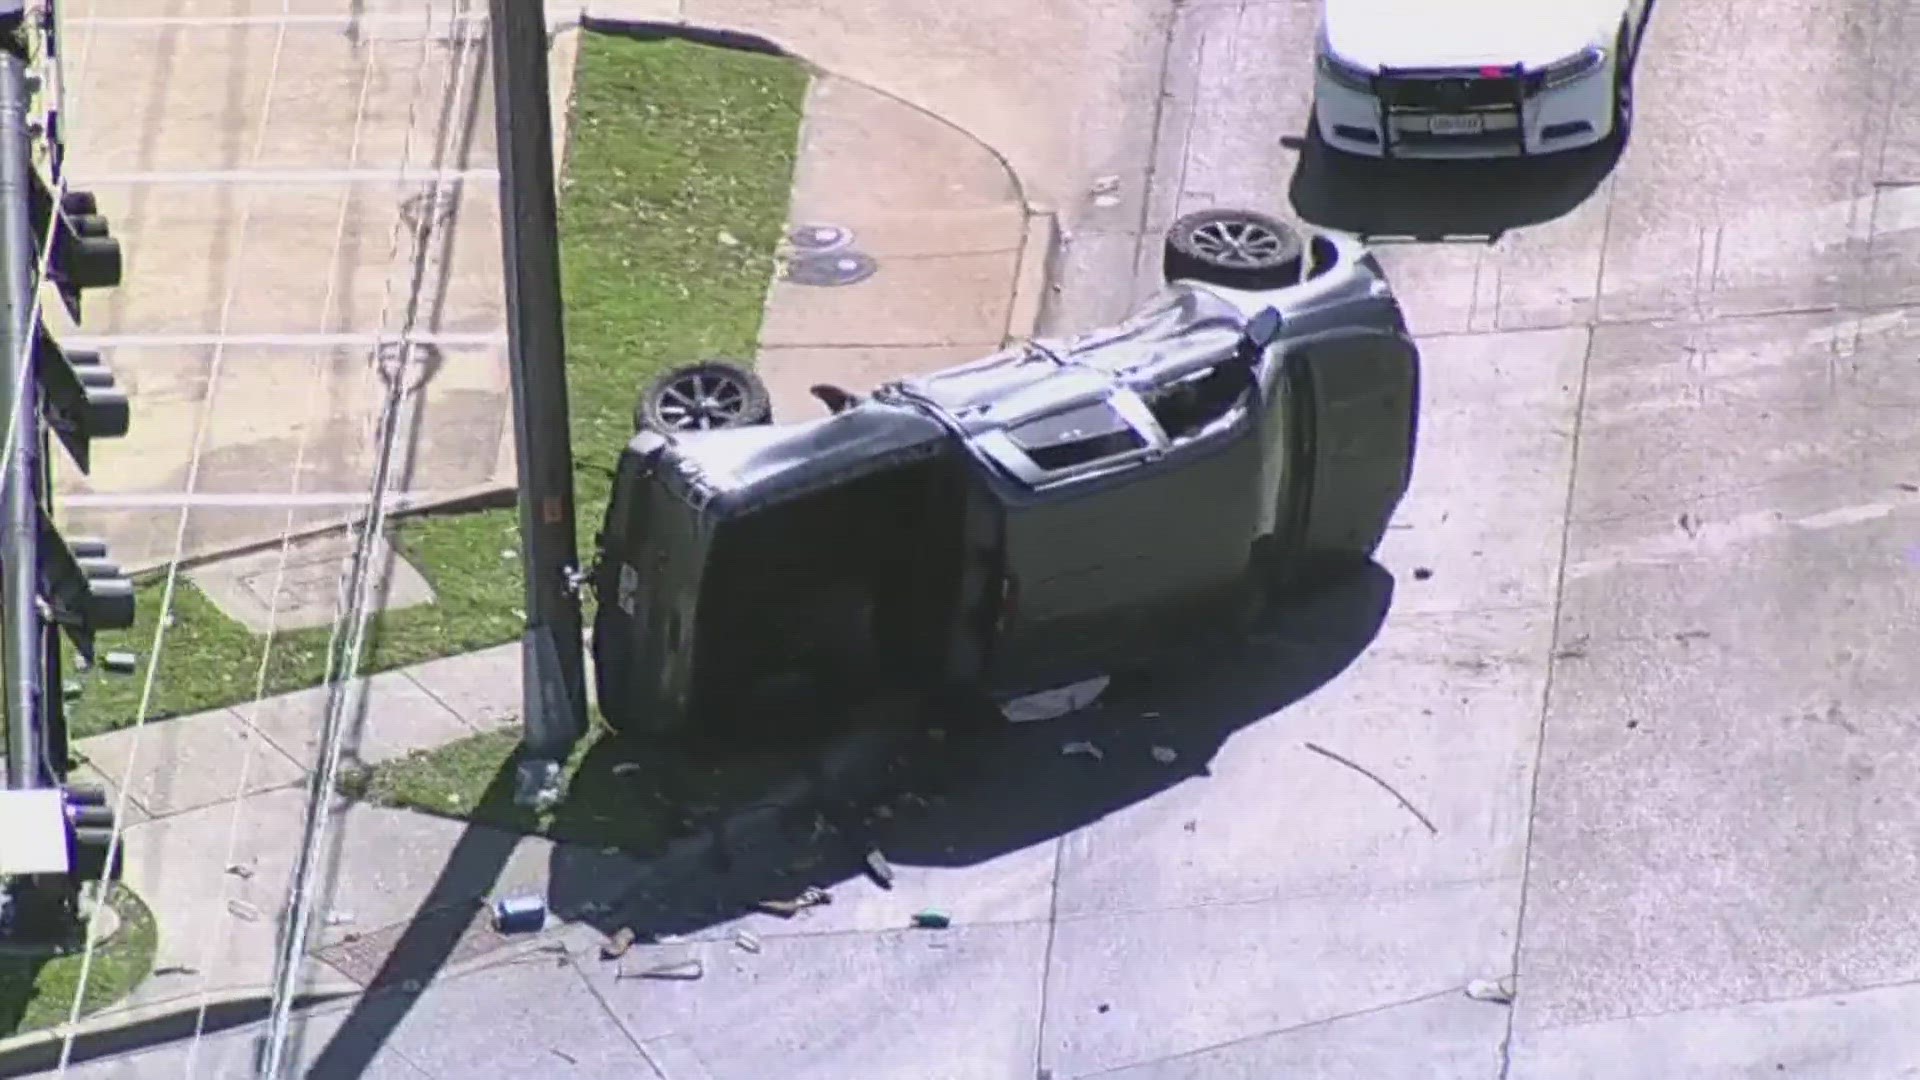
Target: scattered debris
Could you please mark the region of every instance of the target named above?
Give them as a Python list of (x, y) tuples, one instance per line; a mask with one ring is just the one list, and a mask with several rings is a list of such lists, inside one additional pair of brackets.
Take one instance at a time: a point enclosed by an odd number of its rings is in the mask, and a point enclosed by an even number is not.
[(138, 660), (135, 653), (128, 651), (113, 651), (105, 654), (101, 659), (102, 666), (109, 673), (126, 675), (134, 673), (137, 668)]
[(1572, 639), (1564, 646), (1554, 652), (1553, 656), (1555, 660), (1570, 659), (1582, 659), (1587, 657), (1588, 639), (1586, 635), (1581, 635)]
[(930, 929), (945, 929), (950, 927), (951, 923), (950, 917), (946, 913), (936, 910), (929, 909), (916, 913), (912, 918), (912, 925), (917, 928)]
[(250, 864), (235, 863), (230, 865), (226, 869), (226, 873), (242, 879), (250, 879), (255, 872)]
[(1690, 538), (1697, 538), (1701, 523), (1690, 514), (1682, 512), (1677, 519), (1677, 525)]
[(1098, 760), (1104, 760), (1104, 753), (1090, 741), (1081, 741), (1074, 741), (1063, 744), (1060, 751), (1063, 756), (1088, 756)]
[(717, 238), (720, 244), (727, 247), (736, 247), (740, 245), (740, 240), (730, 232), (722, 229), (718, 234)]
[(1364, 775), (1396, 798), (1401, 805), (1421, 822), (1431, 834), (1437, 835), (1437, 827), (1425, 815), (1394, 787), (1376, 774), (1351, 760), (1311, 742), (1306, 742), (1305, 748), (1344, 765)]
[(1183, 831), (1190, 833), (1197, 833), (1197, 820), (1189, 819), (1183, 825)]
[(260, 911), (256, 906), (246, 901), (237, 899), (229, 899), (227, 906), (229, 911), (236, 917), (249, 922), (257, 921), (260, 917)]
[(1118, 175), (1109, 174), (1096, 178), (1092, 184), (1091, 193), (1095, 195), (1108, 195), (1113, 194), (1119, 190), (1121, 179)]
[(689, 981), (701, 979), (704, 975), (704, 967), (699, 959), (691, 959), (645, 969), (636, 975), (623, 971), (616, 972), (616, 979), (637, 977), (658, 980)]
[(734, 940), (735, 945), (742, 950), (751, 954), (759, 954), (762, 950), (762, 942), (757, 936), (745, 929), (735, 931)]
[(325, 925), (330, 926), (339, 926), (349, 924), (354, 921), (354, 914), (349, 911), (329, 911), (324, 919)]
[(865, 864), (870, 877), (883, 889), (892, 889), (895, 878), (894, 870), (882, 852), (877, 848), (869, 848), (865, 858)]
[(612, 766), (611, 773), (617, 777), (625, 777), (639, 772), (642, 767), (636, 762), (622, 762)]
[(1912, 493), (1920, 493), (1920, 484), (1909, 482), (1901, 482), (1896, 485), (1901, 491)]
[(199, 973), (197, 968), (187, 965), (168, 965), (154, 968), (151, 974), (156, 977), (175, 976), (191, 976)]
[(1414, 568), (1413, 576), (1416, 581), (1426, 581), (1432, 578), (1434, 571), (1430, 568), (1422, 566)]
[(1474, 1000), (1506, 1005), (1512, 1004), (1514, 995), (1510, 977), (1496, 980), (1488, 979), (1475, 979), (1468, 982), (1465, 989), (1466, 996)]
[(1016, 698), (1001, 705), (1001, 711), (1009, 722), (1021, 723), (1051, 720), (1088, 708), (1106, 691), (1111, 681), (1110, 676), (1100, 676), (1062, 687)]
[(1165, 746), (1153, 746), (1150, 752), (1156, 761), (1165, 765), (1170, 765), (1176, 762), (1179, 754), (1173, 749)]
[(791, 899), (772, 899), (760, 901), (757, 906), (763, 912), (791, 919), (803, 909), (831, 904), (832, 894), (816, 887), (809, 887), (796, 897)]
[(1696, 629), (1678, 632), (1673, 635), (1676, 641), (1683, 644), (1693, 640), (1706, 639), (1712, 637), (1709, 631)]
[(549, 1051), (571, 1065), (578, 1065), (578, 1059), (557, 1048), (548, 1047)]
[(601, 947), (601, 957), (606, 960), (616, 960), (625, 955), (637, 939), (635, 932), (631, 927), (621, 927), (606, 938)]
[(538, 931), (544, 927), (547, 914), (546, 900), (537, 894), (499, 898), (494, 903), (494, 928), (499, 933), (508, 934)]

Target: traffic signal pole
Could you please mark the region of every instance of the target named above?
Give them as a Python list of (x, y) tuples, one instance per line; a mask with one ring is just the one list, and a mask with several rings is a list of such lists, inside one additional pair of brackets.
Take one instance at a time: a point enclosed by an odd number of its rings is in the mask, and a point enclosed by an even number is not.
[(560, 768), (586, 729), (584, 655), (561, 288), (552, 123), (548, 90), (547, 29), (543, 0), (490, 0), (491, 59), (493, 67), (512, 396), (527, 620), (523, 636), (523, 743), (516, 798), (524, 804), (545, 804), (558, 796)]
[[(38, 559), (41, 429), (32, 344), (38, 330), (32, 312), (38, 249), (30, 216), (31, 149), (27, 121), (29, 102), (24, 58), (13, 48), (0, 49), (0, 248), (5, 264), (0, 272), (4, 325), (0, 330), (0, 416), (4, 417), (7, 456), (0, 477), (0, 670), (4, 671), (7, 726), (7, 788), (16, 790), (52, 786), (51, 770), (65, 765), (43, 762), (44, 722), (41, 705), (44, 636), (38, 605)], [(20, 4), (0, 14), (9, 27), (9, 37), (17, 41), (21, 18)]]

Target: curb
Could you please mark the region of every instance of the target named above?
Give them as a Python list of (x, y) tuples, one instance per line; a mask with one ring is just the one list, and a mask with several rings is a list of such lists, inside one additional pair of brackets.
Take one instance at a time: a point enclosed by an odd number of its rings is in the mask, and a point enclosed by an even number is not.
[(578, 24), (581, 29), (648, 41), (675, 40), (714, 47), (794, 59), (800, 59), (775, 41), (755, 33), (686, 22), (639, 19), (614, 16), (598, 16), (583, 10)]
[[(205, 1035), (251, 1024), (266, 1018), (273, 1002), (264, 987), (214, 992), (191, 1002), (178, 999), (96, 1014), (75, 1025), (70, 1065), (191, 1037), (197, 1025)], [(0, 1077), (22, 1076), (58, 1068), (64, 1037), (53, 1027), (0, 1040)], [(327, 1004), (360, 993), (356, 990), (319, 990), (300, 995), (293, 1004), (296, 1010)], [(202, 1025), (199, 1018), (203, 1000), (206, 1014)]]
[(1017, 266), (1007, 332), (1002, 344), (1004, 348), (1037, 335), (1044, 315), (1051, 284), (1054, 279), (1061, 247), (1057, 211), (1043, 207), (1031, 207), (1028, 212), (1025, 235)]
[[(277, 531), (232, 541), (196, 554), (184, 556), (178, 563), (183, 572), (227, 559), (277, 548), (284, 542), (299, 542), (361, 525), (368, 516), (365, 512), (354, 512), (324, 519), (285, 533)], [(439, 513), (504, 508), (515, 504), (518, 489), (517, 478), (510, 481), (488, 481), (387, 511), (387, 521), (397, 521)], [(164, 569), (170, 560), (160, 559), (125, 565), (124, 573), (135, 577)]]

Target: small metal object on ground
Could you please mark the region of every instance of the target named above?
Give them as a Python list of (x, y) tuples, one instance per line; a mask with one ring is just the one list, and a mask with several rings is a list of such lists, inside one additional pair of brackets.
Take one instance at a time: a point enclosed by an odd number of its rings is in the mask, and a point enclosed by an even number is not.
[(495, 931), (502, 934), (524, 933), (538, 931), (544, 927), (548, 908), (543, 897), (536, 895), (523, 895), (497, 899), (493, 906)]
[[(679, 981), (689, 981), (701, 979), (704, 974), (704, 967), (697, 958), (658, 966), (646, 969), (638, 973), (637, 977), (658, 980)], [(636, 977), (622, 971), (618, 977), (623, 978)]]
[(855, 251), (841, 251), (830, 253), (797, 255), (786, 263), (785, 279), (801, 286), (832, 287), (850, 285), (866, 279), (877, 271), (878, 265), (871, 257)]
[(916, 913), (912, 918), (913, 927), (928, 929), (945, 929), (950, 927), (951, 923), (950, 917), (946, 913), (935, 910), (927, 910)]
[(839, 250), (852, 243), (853, 235), (849, 229), (833, 225), (803, 225), (792, 228), (787, 235), (787, 243), (797, 251), (815, 254)]

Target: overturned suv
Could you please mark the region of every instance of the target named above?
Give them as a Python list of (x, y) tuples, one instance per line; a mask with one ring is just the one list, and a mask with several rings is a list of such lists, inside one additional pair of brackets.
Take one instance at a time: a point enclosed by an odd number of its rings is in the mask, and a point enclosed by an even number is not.
[(742, 719), (759, 726), (886, 689), (1012, 697), (1152, 660), (1170, 647), (1243, 627), (1270, 597), (1319, 581), (1338, 566), (1366, 562), (1410, 480), (1419, 356), (1378, 263), (1351, 239), (1297, 230), (1259, 214), (1211, 210), (1178, 221), (1165, 242), (1165, 290), (1123, 324), (1064, 340), (1032, 340), (962, 367), (885, 384), (864, 397), (816, 387), (834, 414), (799, 424), (765, 423), (764, 392), (740, 370), (705, 364), (672, 375), (641, 402), (642, 429), (623, 452), (599, 545), (593, 648), (600, 708), (616, 729), (652, 735), (723, 729)]

